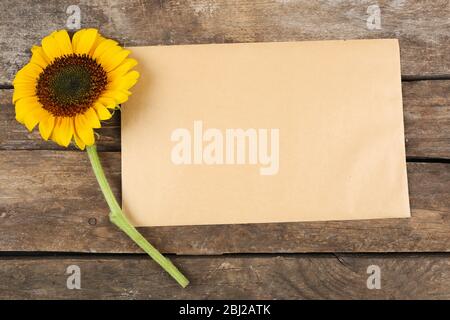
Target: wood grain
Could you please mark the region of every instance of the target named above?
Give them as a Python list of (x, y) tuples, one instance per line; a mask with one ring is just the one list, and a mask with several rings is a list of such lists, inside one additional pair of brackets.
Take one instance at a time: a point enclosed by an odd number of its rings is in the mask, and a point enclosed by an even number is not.
[[(289, 223), (143, 228), (142, 232), (151, 242), (164, 252), (184, 254), (261, 253), (286, 252), (423, 252), (450, 251), (450, 163), (408, 163), (408, 173), (411, 205), (413, 217), (409, 219), (397, 219), (308, 223)], [(107, 218), (108, 210), (94, 177), (86, 153), (74, 151), (35, 151), (0, 151), (0, 251), (104, 252), (119, 253), (140, 252), (129, 239), (114, 227)], [(113, 188), (118, 196), (120, 188), (120, 152), (102, 152), (100, 156)]]
[[(82, 27), (97, 27), (105, 35), (116, 39), (126, 46), (174, 44), (311, 40), (373, 38), (400, 38), (402, 65), (402, 73), (404, 77), (450, 75), (450, 57), (448, 53), (450, 44), (449, 21), (450, 7), (447, 0), (406, 1), (392, 0), (382, 0), (374, 2), (356, 0), (334, 1), (280, 0), (190, 0), (186, 1), (166, 0), (83, 0), (75, 2), (81, 9), (81, 19)], [(0, 11), (5, 13), (0, 20), (0, 85), (10, 85), (14, 75), (29, 59), (29, 48), (34, 44), (38, 44), (41, 38), (56, 29), (65, 28), (67, 19), (66, 8), (73, 2), (51, 0), (44, 0), (29, 2), (19, 2), (12, 0), (2, 0), (0, 4)], [(377, 3), (381, 12), (381, 29), (369, 30), (367, 26), (368, 7)]]
[(403, 82), (402, 86), (404, 109), (404, 119), (407, 157), (431, 157), (450, 158), (450, 81), (435, 81), (423, 81)]
[[(407, 154), (408, 158), (433, 158), (444, 163), (408, 163), (408, 174), (413, 218), (364, 221), (141, 228), (142, 233), (163, 252), (184, 255), (170, 257), (191, 280), (191, 286), (183, 290), (146, 256), (125, 236), (107, 220), (108, 210), (91, 170), (86, 154), (75, 150), (63, 151), (53, 143), (41, 141), (37, 132), (29, 133), (14, 120), (14, 110), (11, 102), (12, 90), (0, 90), (0, 299), (22, 298), (111, 299), (357, 299), (450, 299), (450, 253), (424, 253), (429, 252), (450, 252), (450, 146), (450, 80), (403, 82), (404, 113)], [(24, 2), (1, 0), (0, 10), (4, 13), (0, 22), (0, 88), (10, 88), (14, 74), (29, 60), (29, 48), (53, 30), (65, 27), (67, 5), (77, 4), (81, 7), (82, 27), (97, 27), (104, 35), (117, 39), (125, 46), (177, 44), (371, 38), (400, 38), (403, 79), (448, 79), (450, 75), (450, 20), (450, 7), (447, 0), (406, 1), (400, 0), (361, 1), (251, 0), (81, 0), (76, 2), (51, 0)], [(99, 148), (104, 166), (115, 193), (120, 197), (120, 115), (116, 114), (100, 131)], [(72, 264), (81, 266), (83, 290), (67, 290), (65, 269)], [(366, 26), (368, 6), (377, 3), (381, 9), (382, 29), (370, 31)], [(381, 267), (382, 290), (368, 290), (366, 286), (368, 265)], [(125, 255), (100, 255), (96, 253), (125, 253)], [(213, 256), (225, 253), (239, 253), (235, 255)], [(71, 252), (90, 253), (71, 256)], [(420, 252), (403, 254), (385, 252)]]
[[(408, 157), (427, 157), (450, 158), (450, 81), (435, 81), (421, 81), (403, 82), (402, 87), (403, 91), (406, 149)], [(43, 141), (37, 131), (29, 133), (26, 128), (15, 121), (14, 108), (11, 102), (12, 96), (12, 90), (0, 90), (0, 150), (37, 149), (45, 149), (62, 150), (56, 143)], [(106, 151), (120, 151), (120, 116), (117, 112), (112, 119), (104, 123), (104, 127), (98, 131), (99, 135), (99, 149)], [(70, 149), (76, 149), (73, 145)]]
[[(52, 258), (0, 258), (0, 299), (172, 299), (425, 299), (450, 299), (450, 258), (449, 254), (431, 255), (324, 255), (259, 256), (219, 257), (173, 257), (173, 260), (191, 280), (191, 285), (186, 289), (182, 289), (173, 281), (153, 262), (144, 256), (123, 258), (119, 257), (91, 259), (82, 257)], [(66, 270), (69, 265), (78, 265), (81, 270), (81, 290), (68, 290), (66, 286), (67, 275)], [(366, 284), (368, 276), (367, 269), (371, 265), (380, 266), (381, 276), (381, 290), (369, 290)]]

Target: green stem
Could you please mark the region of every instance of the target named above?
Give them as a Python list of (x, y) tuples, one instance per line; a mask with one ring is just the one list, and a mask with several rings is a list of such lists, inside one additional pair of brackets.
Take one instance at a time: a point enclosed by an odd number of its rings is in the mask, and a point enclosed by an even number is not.
[(116, 199), (110, 187), (106, 178), (98, 156), (97, 150), (95, 145), (85, 147), (87, 151), (94, 172), (101, 189), (111, 211), (109, 217), (112, 222), (124, 232), (142, 249), (167, 272), (184, 288), (189, 284), (189, 280), (174, 266), (170, 260), (166, 258), (142, 236), (128, 220), (123, 213), (121, 208)]

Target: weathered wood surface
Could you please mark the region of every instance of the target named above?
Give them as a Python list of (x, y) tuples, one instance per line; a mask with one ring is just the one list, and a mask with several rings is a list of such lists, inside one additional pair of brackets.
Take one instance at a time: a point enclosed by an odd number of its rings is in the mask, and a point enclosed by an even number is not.
[[(134, 0), (130, 1), (110, 0), (84, 0), (73, 3), (54, 0), (45, 0), (29, 2), (20, 2), (13, 0), (1, 0), (0, 11), (4, 13), (0, 22), (0, 85), (8, 85), (19, 68), (24, 65), (29, 58), (29, 48), (43, 37), (55, 29), (64, 28), (69, 15), (65, 12), (69, 4), (77, 4), (81, 9), (81, 27), (98, 27), (106, 36), (118, 39), (123, 44), (127, 46), (169, 44), (179, 44), (308, 40), (374, 38), (400, 38), (402, 62), (402, 74), (407, 77), (438, 75), (450, 75), (450, 40), (449, 23), (450, 8), (448, 0), (407, 1), (403, 0), (378, 1), (374, 2), (357, 0), (334, 1), (282, 0), (241, 0), (237, 1), (221, 0), (190, 0), (186, 1), (164, 0)], [(381, 11), (381, 29), (370, 30), (367, 26), (368, 6), (378, 4)]]
[[(450, 80), (436, 80), (432, 81), (421, 81), (403, 82), (404, 117), (405, 121), (406, 153), (408, 157), (427, 157), (450, 158)], [(0, 90), (0, 150), (37, 149), (47, 149), (62, 150), (59, 146), (51, 142), (46, 142), (41, 139), (37, 130), (30, 134), (24, 127), (15, 121), (14, 108), (11, 101), (12, 95), (12, 90)], [(113, 118), (105, 123), (103, 128), (99, 130), (100, 137), (98, 142), (100, 150), (113, 151), (120, 151), (120, 115), (116, 114)]]
[[(225, 257), (174, 257), (173, 260), (191, 280), (191, 285), (183, 290), (153, 262), (143, 256), (123, 258), (119, 257), (91, 259), (78, 257), (60, 258), (0, 258), (0, 299), (22, 298), (29, 299), (49, 299), (53, 298), (78, 299), (274, 299), (450, 299), (450, 258), (449, 254), (431, 255), (326, 255), (253, 256)], [(66, 286), (67, 275), (66, 270), (69, 265), (78, 265), (81, 271), (81, 290), (69, 290)], [(379, 265), (381, 273), (381, 289), (367, 289), (367, 268), (372, 265)]]
[[(450, 251), (450, 163), (408, 163), (408, 173), (411, 205), (413, 215), (412, 219), (395, 219), (360, 221), (234, 225), (142, 228), (142, 232), (152, 243), (165, 252), (181, 254), (261, 253), (270, 252), (369, 252), (402, 251)], [(108, 210), (84, 152), (70, 151), (0, 151), (0, 251), (116, 252), (140, 252), (107, 218)], [(100, 155), (113, 188), (118, 195), (120, 188), (120, 152), (105, 152)]]
[(425, 157), (450, 158), (450, 80), (446, 81), (435, 81), (423, 81), (403, 82), (402, 86), (404, 110), (404, 120), (407, 157)]
[[(163, 252), (197, 256), (174, 256), (173, 260), (193, 282), (188, 289), (183, 290), (146, 256), (133, 254), (142, 252), (107, 220), (108, 209), (95, 180), (85, 153), (72, 150), (62, 150), (54, 144), (42, 141), (36, 132), (29, 133), (15, 121), (10, 89), (0, 90), (0, 298), (123, 298), (230, 298), (278, 299), (343, 298), (450, 299), (450, 252), (450, 219), (450, 105), (449, 100), (450, 78), (450, 6), (448, 0), (426, 1), (396, 0), (369, 1), (243, 0), (129, 0), (83, 0), (73, 3), (48, 0), (29, 2), (2, 0), (0, 10), (5, 13), (0, 20), (0, 87), (9, 88), (14, 75), (29, 59), (29, 48), (52, 30), (66, 27), (68, 4), (80, 5), (82, 27), (97, 27), (105, 35), (116, 39), (126, 46), (146, 45), (371, 38), (400, 38), (403, 79), (407, 80), (425, 78), (442, 80), (403, 82), (406, 144), (409, 159), (425, 158), (442, 163), (408, 163), (408, 175), (413, 218), (364, 221), (144, 228), (141, 233)], [(120, 117), (116, 115), (100, 131), (99, 146), (103, 164), (115, 192), (120, 197)], [(80, 265), (82, 274), (82, 290), (67, 290), (65, 269), (71, 264)], [(366, 286), (368, 265), (377, 265), (381, 268), (382, 290), (369, 290)], [(381, 10), (381, 30), (369, 30), (366, 25), (368, 6), (378, 3)], [(70, 252), (129, 253), (134, 255), (88, 255), (64, 256)], [(326, 252), (379, 252), (384, 254), (330, 254)], [(384, 252), (417, 252), (421, 254), (388, 254)], [(238, 255), (209, 256), (223, 253), (234, 253)], [(28, 256), (32, 251), (45, 253)]]

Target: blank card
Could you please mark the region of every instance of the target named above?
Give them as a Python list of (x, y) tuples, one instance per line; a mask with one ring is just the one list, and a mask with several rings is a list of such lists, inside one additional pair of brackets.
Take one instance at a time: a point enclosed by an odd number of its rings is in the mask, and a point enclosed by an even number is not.
[(400, 60), (398, 40), (369, 40), (158, 46), (132, 48), (132, 56), (138, 60), (141, 77), (129, 101), (122, 107), (122, 198), (125, 213), (136, 226), (163, 226), (339, 220), (410, 217), (406, 169), (401, 88)]

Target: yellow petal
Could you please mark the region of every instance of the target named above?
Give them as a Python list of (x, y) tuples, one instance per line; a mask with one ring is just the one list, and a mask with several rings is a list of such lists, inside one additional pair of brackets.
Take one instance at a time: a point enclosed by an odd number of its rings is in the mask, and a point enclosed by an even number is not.
[(98, 32), (96, 29), (90, 28), (92, 29), (85, 29), (84, 32), (80, 33), (75, 42), (75, 44), (73, 41), (73, 47), (74, 53), (81, 54), (89, 54), (89, 53), (97, 38)]
[(42, 117), (42, 118), (39, 123), (39, 130), (41, 135), (44, 140), (48, 140), (48, 139), (52, 133), (55, 123), (55, 117), (51, 114), (47, 112), (47, 115)]
[(128, 100), (128, 98), (129, 94), (120, 90), (107, 90), (102, 94), (102, 98), (103, 97), (113, 98), (116, 102), (116, 104), (120, 104), (123, 103)]
[(110, 57), (115, 55), (124, 50), (123, 48), (117, 45), (109, 46), (107, 50), (103, 50), (102, 54), (96, 56), (96, 60), (105, 68), (107, 64), (107, 63), (110, 59)]
[(99, 45), (101, 43), (106, 40), (104, 37), (103, 37), (98, 33), (95, 41), (94, 42), (93, 47), (92, 45), (91, 49), (89, 53), (89, 56), (93, 57), (94, 52)]
[(61, 54), (66, 55), (72, 54), (73, 52), (71, 41), (69, 36), (66, 30), (61, 30), (59, 31), (58, 31), (53, 35), (59, 47)]
[(86, 145), (85, 144), (75, 131), (74, 135), (74, 139), (77, 146), (82, 150), (84, 150)]
[(54, 127), (52, 132), (50, 136), (51, 140), (52, 140), (58, 144), (61, 145), (59, 137), (59, 131), (56, 130), (56, 128), (59, 128), (62, 118), (60, 117), (56, 117), (54, 121)]
[[(130, 50), (123, 49), (119, 47), (116, 46), (107, 51), (98, 58), (99, 63), (102, 65), (106, 72), (109, 72), (113, 70), (121, 64), (128, 56), (131, 52)], [(119, 50), (115, 49), (117, 48), (121, 49)]]
[(63, 139), (62, 141), (64, 146), (67, 147), (70, 143), (72, 139), (74, 132), (74, 118), (72, 117), (64, 117), (62, 122), (62, 126), (60, 127), (64, 127), (63, 135)]
[(27, 97), (35, 96), (36, 94), (36, 88), (30, 83), (21, 83), (14, 85), (14, 87), (13, 100), (12, 98), (13, 103), (22, 98)]
[(62, 54), (57, 41), (54, 37), (55, 32), (52, 33), (52, 34), (43, 38), (42, 43), (42, 47), (45, 54), (49, 60), (50, 62), (57, 58), (61, 56)]
[(112, 115), (104, 105), (100, 103), (94, 103), (94, 108), (100, 120), (107, 120), (111, 118), (112, 116)]
[(28, 64), (24, 66), (21, 70), (18, 71), (13, 82), (14, 86), (15, 85), (19, 83), (31, 83), (35, 85), (38, 78), (40, 74), (43, 70), (41, 67), (34, 63), (28, 63)]
[(75, 118), (75, 132), (85, 145), (90, 145), (94, 144), (95, 141), (93, 129), (88, 125), (86, 118), (82, 115), (77, 115)]
[(99, 119), (97, 115), (97, 114), (93, 108), (89, 108), (83, 115), (84, 116), (86, 120), (88, 125), (92, 128), (100, 128), (101, 126)]
[(60, 145), (66, 147), (67, 147), (72, 139), (72, 137), (74, 133), (74, 129), (73, 118), (71, 117), (58, 117), (58, 121), (55, 124), (54, 129), (53, 127), (52, 139)]
[(76, 52), (75, 49), (77, 47), (83, 33), (85, 33), (86, 29), (81, 29), (74, 34), (72, 38), (72, 47), (74, 52)]
[(139, 79), (139, 73), (134, 70), (121, 77), (112, 82), (111, 82), (107, 85), (107, 89), (118, 90), (127, 90), (129, 89), (136, 84), (138, 77)]
[(24, 119), (24, 123), (27, 129), (31, 132), (34, 128), (39, 122), (47, 113), (48, 112), (41, 107), (39, 107), (26, 114)]
[(108, 78), (110, 82), (114, 81), (120, 77), (124, 75), (135, 66), (138, 64), (136, 60), (132, 58), (127, 58), (115, 69), (112, 71), (108, 73)]
[(21, 123), (24, 123), (25, 116), (30, 112), (37, 108), (41, 108), (41, 105), (38, 100), (36, 96), (31, 96), (33, 97), (26, 97), (18, 100), (15, 104), (15, 106), (16, 120)]
[(92, 55), (92, 58), (97, 59), (108, 50), (118, 45), (119, 44), (115, 41), (111, 39), (104, 39), (103, 37), (103, 41), (101, 41), (95, 49)]
[(43, 69), (47, 67), (50, 62), (44, 52), (41, 46), (34, 46), (31, 48), (32, 56), (30, 62), (33, 63), (37, 64), (39, 66)]
[(98, 103), (99, 102), (108, 108), (113, 109), (115, 109), (117, 105), (117, 103), (114, 98), (106, 97), (107, 96), (102, 96), (98, 99)]

